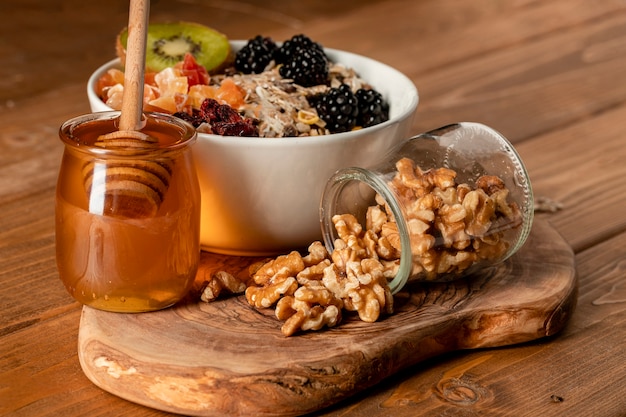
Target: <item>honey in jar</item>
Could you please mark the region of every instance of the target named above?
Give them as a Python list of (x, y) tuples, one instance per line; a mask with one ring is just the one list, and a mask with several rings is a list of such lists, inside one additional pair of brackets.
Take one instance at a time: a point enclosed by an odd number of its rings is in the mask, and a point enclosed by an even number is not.
[(187, 294), (193, 283), (199, 261), (200, 193), (191, 151), (196, 135), (192, 126), (172, 116), (148, 113), (144, 117), (145, 125), (140, 133), (151, 140), (145, 144), (142, 139), (122, 137), (105, 143), (101, 137), (116, 131), (119, 112), (103, 112), (78, 117), (64, 123), (60, 130), (60, 137), (65, 146), (57, 184), (56, 203), (56, 254), (60, 278), (69, 293), (79, 302), (98, 309), (119, 312), (137, 312), (157, 310), (173, 305)]

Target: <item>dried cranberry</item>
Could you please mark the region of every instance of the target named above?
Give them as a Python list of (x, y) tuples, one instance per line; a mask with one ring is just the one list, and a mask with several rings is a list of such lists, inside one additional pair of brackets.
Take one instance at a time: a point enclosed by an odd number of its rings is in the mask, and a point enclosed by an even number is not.
[(204, 120), (198, 111), (194, 111), (193, 114), (191, 114), (184, 112), (177, 112), (172, 115), (176, 117), (177, 117), (191, 124), (196, 128), (201, 125), (204, 121)]
[(212, 125), (212, 131), (217, 134), (225, 136), (258, 137), (258, 130), (255, 124), (249, 119), (242, 119), (241, 121), (235, 122), (217, 122)]
[(221, 122), (232, 123), (242, 122), (243, 118), (231, 107), (227, 105), (221, 105), (217, 107), (216, 112), (218, 117), (217, 121)]
[(201, 105), (200, 115), (211, 127), (211, 131), (215, 134), (226, 136), (239, 136), (258, 137), (258, 130), (254, 122), (250, 119), (244, 119), (238, 112), (228, 105), (220, 103), (214, 99), (206, 98)]
[(216, 112), (218, 107), (221, 106), (219, 102), (213, 99), (207, 98), (202, 103), (200, 111), (201, 116), (205, 121), (210, 123), (212, 121), (217, 120)]

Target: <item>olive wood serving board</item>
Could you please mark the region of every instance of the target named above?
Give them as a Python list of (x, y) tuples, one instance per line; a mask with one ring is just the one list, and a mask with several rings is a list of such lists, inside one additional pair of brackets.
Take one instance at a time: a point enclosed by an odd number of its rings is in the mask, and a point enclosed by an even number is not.
[[(280, 333), (281, 323), (273, 315), (273, 310), (260, 311), (249, 306), (242, 295), (208, 303), (192, 298), (166, 310), (139, 314), (110, 313), (84, 307), (80, 325), (78, 349), (81, 366), (88, 379), (104, 390), (131, 401), (161, 410), (188, 415), (211, 416), (294, 416), (321, 409), (381, 381), (401, 369), (440, 354), (455, 350), (503, 346), (532, 340), (555, 334), (563, 328), (575, 307), (577, 290), (574, 255), (570, 247), (548, 222), (537, 219), (526, 245), (508, 261), (483, 274), (451, 283), (412, 285), (396, 295), (395, 313), (375, 323), (365, 323), (350, 315), (336, 328), (286, 337)], [(251, 259), (204, 254), (198, 279), (215, 269), (244, 271)]]

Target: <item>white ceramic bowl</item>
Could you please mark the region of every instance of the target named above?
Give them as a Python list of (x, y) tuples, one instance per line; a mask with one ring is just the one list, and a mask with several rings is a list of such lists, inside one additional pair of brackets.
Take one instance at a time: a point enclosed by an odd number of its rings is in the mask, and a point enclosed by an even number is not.
[[(220, 253), (242, 255), (271, 255), (305, 247), (314, 241), (322, 239), (319, 212), (320, 199), (326, 182), (337, 169), (353, 166), (367, 167), (376, 164), (392, 146), (409, 137), (411, 125), (418, 102), (418, 92), (412, 81), (400, 72), (380, 62), (352, 53), (331, 49), (325, 49), (330, 59), (355, 69), (359, 75), (383, 95), (390, 105), (390, 119), (384, 123), (355, 131), (314, 137), (272, 139), (268, 138), (230, 137), (208, 134), (199, 134), (194, 154), (201, 190), (201, 243), (204, 250)], [(110, 68), (120, 66), (119, 60), (115, 59), (98, 68), (89, 78), (87, 92), (92, 112), (112, 110), (96, 96), (94, 87), (98, 78)], [(244, 45), (246, 41), (232, 41), (231, 45), (235, 51)]]

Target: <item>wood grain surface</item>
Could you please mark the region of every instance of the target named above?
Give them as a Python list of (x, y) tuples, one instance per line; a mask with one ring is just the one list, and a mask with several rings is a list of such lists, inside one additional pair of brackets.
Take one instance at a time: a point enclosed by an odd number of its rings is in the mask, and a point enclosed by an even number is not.
[[(626, 210), (626, 144), (624, 134), (626, 115), (626, 3), (622, 0), (476, 0), (472, 1), (444, 0), (248, 0), (227, 1), (152, 0), (151, 20), (193, 20), (215, 27), (237, 40), (265, 34), (279, 41), (303, 32), (326, 46), (371, 56), (403, 71), (416, 83), (421, 97), (411, 133), (416, 134), (458, 121), (477, 121), (497, 129), (513, 142), (529, 171), (535, 195), (553, 200), (560, 209), (537, 215), (550, 223), (574, 251), (579, 285), (576, 308), (562, 331), (553, 336), (497, 348), (450, 351), (402, 369), (380, 382), (330, 406), (311, 413), (307, 417), (382, 417), (451, 416), (542, 417), (583, 416), (616, 417), (626, 416)], [(77, 341), (82, 307), (68, 295), (58, 277), (55, 262), (54, 231), (54, 191), (62, 150), (57, 131), (62, 121), (90, 111), (85, 92), (87, 78), (95, 68), (114, 57), (113, 39), (128, 20), (129, 0), (88, 1), (72, 0), (1, 0), (0, 5), (0, 157), (0, 415), (15, 417), (164, 417), (172, 414), (125, 400), (98, 387), (86, 377), (79, 363)], [(216, 259), (203, 253), (204, 261)]]
[[(479, 275), (452, 283), (413, 285), (396, 295), (395, 313), (375, 323), (365, 323), (352, 316), (333, 329), (284, 337), (280, 331), (280, 324), (270, 309), (259, 311), (250, 306), (242, 295), (207, 303), (192, 299), (166, 310), (143, 314), (117, 314), (84, 307), (81, 319), (77, 351), (86, 376), (100, 387), (123, 398), (155, 408), (187, 415), (216, 416), (290, 416), (318, 410), (379, 382), (400, 370), (431, 357), (454, 350), (494, 347), (524, 342), (555, 334), (563, 328), (575, 307), (577, 286), (573, 252), (569, 246), (547, 222), (539, 221), (534, 226), (527, 244), (508, 261)], [(229, 268), (206, 259), (203, 268)]]

